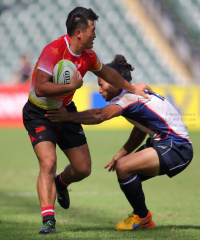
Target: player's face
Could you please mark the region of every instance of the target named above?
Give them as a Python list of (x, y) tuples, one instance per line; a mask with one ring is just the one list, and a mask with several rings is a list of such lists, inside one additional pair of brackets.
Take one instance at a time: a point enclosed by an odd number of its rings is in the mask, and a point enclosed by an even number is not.
[(94, 22), (90, 20), (88, 20), (88, 29), (87, 27), (86, 31), (82, 32), (81, 42), (84, 47), (84, 49), (92, 49), (93, 47), (95, 37), (96, 39), (95, 27)]
[(109, 101), (115, 97), (119, 95), (119, 89), (111, 85), (102, 79), (98, 77), (99, 92), (101, 93), (103, 98), (107, 101)]

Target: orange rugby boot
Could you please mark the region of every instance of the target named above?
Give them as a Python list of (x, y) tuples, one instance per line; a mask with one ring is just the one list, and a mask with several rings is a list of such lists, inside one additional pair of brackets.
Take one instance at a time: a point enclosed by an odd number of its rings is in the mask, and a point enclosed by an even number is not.
[(132, 213), (128, 216), (129, 217), (125, 219), (120, 222), (114, 227), (116, 229), (114, 230), (123, 231), (133, 230), (141, 226), (142, 225), (144, 225), (150, 223), (152, 219), (152, 215), (149, 210), (148, 213), (146, 217), (145, 218), (141, 218), (137, 215), (133, 213)]
[(156, 227), (154, 222), (152, 221), (148, 222), (150, 223), (143, 224), (138, 227), (141, 228), (147, 228), (145, 229), (149, 228), (147, 229), (151, 228), (155, 228)]

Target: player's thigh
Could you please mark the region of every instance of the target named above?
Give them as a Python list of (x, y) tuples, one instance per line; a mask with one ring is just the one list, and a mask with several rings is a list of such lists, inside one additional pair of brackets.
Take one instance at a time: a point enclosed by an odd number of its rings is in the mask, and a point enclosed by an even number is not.
[(150, 147), (137, 152), (133, 153), (119, 159), (117, 163), (116, 169), (119, 175), (125, 175), (140, 174), (150, 176), (156, 176), (159, 174), (160, 164), (158, 155), (155, 149), (154, 149)]
[(91, 169), (91, 159), (89, 149), (87, 144), (83, 144), (83, 145), (76, 147), (64, 150), (63, 151), (69, 160), (74, 171), (79, 172), (86, 172), (90, 173)]
[[(79, 172), (90, 172), (91, 166), (91, 160), (89, 151), (85, 135), (82, 127), (81, 124), (69, 122), (65, 122), (60, 124), (60, 130), (59, 139), (57, 143), (60, 148), (65, 154), (69, 160), (74, 171)], [(72, 103), (72, 107), (71, 111), (77, 111)], [(70, 110), (69, 106), (66, 110)]]
[[(25, 105), (23, 109), (23, 119), (24, 125), (27, 131), (31, 141), (33, 147), (39, 160), (46, 159), (47, 154), (49, 159), (53, 151), (54, 152), (55, 152), (55, 148), (57, 139), (57, 132), (59, 128), (59, 127), (58, 123), (53, 123), (46, 118), (44, 116), (46, 112), (47, 111), (36, 106), (29, 101), (25, 104)], [(55, 159), (55, 154), (51, 157)], [(42, 150), (45, 149), (44, 151)]]
[(33, 147), (40, 164), (40, 168), (42, 167), (51, 168), (56, 167), (56, 132), (54, 128), (49, 126), (43, 120), (43, 124), (31, 123), (36, 127), (28, 131), (32, 144)]
[(39, 161), (40, 167), (42, 169), (45, 171), (46, 168), (46, 171), (55, 171), (56, 169), (56, 150), (55, 146), (52, 142), (48, 141), (44, 141), (42, 142), (41, 142), (36, 145), (35, 144), (34, 150)]

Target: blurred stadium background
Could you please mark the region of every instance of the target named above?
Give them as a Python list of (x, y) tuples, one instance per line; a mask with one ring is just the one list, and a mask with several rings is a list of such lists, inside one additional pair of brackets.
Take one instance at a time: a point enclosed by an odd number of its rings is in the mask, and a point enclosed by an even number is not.
[[(74, 7), (79, 6), (91, 7), (100, 16), (97, 26), (97, 38), (95, 42), (94, 49), (98, 54), (100, 59), (104, 62), (110, 62), (116, 53), (121, 53), (125, 55), (128, 60), (135, 65), (134, 81), (139, 81), (158, 84), (163, 83), (174, 83), (178, 84), (190, 82), (199, 82), (200, 76), (200, 37), (199, 33), (200, 27), (200, 0), (179, 0), (175, 1), (171, 0), (144, 0), (140, 1), (136, 0), (128, 0), (124, 1), (118, 0), (104, 0), (100, 1), (94, 0), (87, 0), (83, 1), (79, 0), (60, 0), (56, 1), (46, 0), (0, 0), (0, 15), (1, 13), (0, 32), (1, 37), (0, 76), (1, 82), (7, 82), (12, 72), (16, 67), (20, 54), (28, 54), (31, 58), (32, 64), (34, 64), (43, 48), (47, 44), (58, 37), (66, 33), (65, 21), (68, 14)], [(86, 82), (94, 82), (93, 76), (86, 76)]]
[[(0, 126), (21, 126), (21, 109), (26, 101), (30, 83), (26, 78), (30, 73), (44, 46), (60, 36), (66, 34), (65, 22), (68, 14), (74, 7), (79, 6), (90, 7), (100, 16), (96, 30), (97, 37), (94, 45), (94, 49), (103, 63), (108, 63), (114, 58), (115, 54), (123, 54), (131, 64), (135, 66), (135, 70), (132, 75), (133, 83), (143, 82), (152, 86), (154, 90), (168, 98), (179, 110), (183, 114), (186, 124), (193, 129), (200, 129), (200, 115), (199, 111), (200, 97), (199, 87), (200, 79), (200, 0), (130, 0), (83, 0), (60, 0), (56, 1), (50, 0), (0, 0), (0, 95)], [(75, 101), (80, 111), (90, 107), (100, 107), (106, 105), (98, 93), (96, 77), (91, 73), (87, 73), (84, 79), (85, 86), (75, 94)], [(120, 126), (128, 127), (127, 123), (123, 122)], [(111, 127), (119, 127), (118, 121)], [(102, 127), (107, 126), (105, 123)]]

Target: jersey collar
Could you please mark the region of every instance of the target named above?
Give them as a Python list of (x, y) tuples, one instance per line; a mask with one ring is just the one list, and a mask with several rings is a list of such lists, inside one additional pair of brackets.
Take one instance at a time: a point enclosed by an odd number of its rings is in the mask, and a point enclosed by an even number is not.
[(79, 55), (76, 54), (72, 52), (69, 45), (70, 45), (70, 40), (68, 35), (67, 34), (64, 38), (65, 41), (68, 49), (71, 55), (76, 56), (74, 57), (79, 57), (83, 54), (82, 53)]

